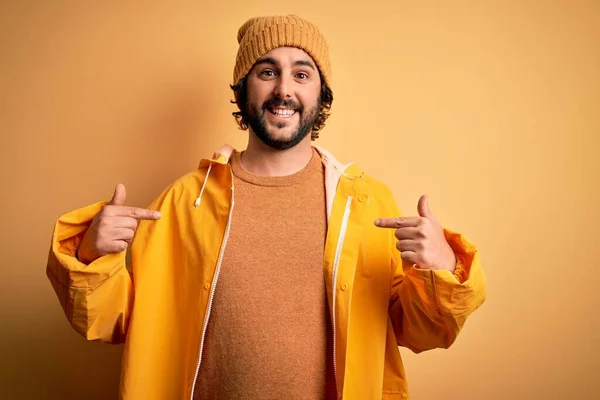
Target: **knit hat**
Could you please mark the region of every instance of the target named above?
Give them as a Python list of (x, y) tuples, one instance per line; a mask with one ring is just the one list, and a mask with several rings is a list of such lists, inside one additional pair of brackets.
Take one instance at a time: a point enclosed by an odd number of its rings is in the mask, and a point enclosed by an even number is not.
[(284, 16), (255, 17), (250, 19), (239, 28), (237, 39), (239, 44), (234, 71), (234, 86), (248, 73), (259, 58), (273, 49), (286, 46), (299, 48), (307, 52), (316, 63), (325, 81), (329, 86), (331, 77), (331, 69), (327, 43), (316, 25), (297, 16), (290, 15)]

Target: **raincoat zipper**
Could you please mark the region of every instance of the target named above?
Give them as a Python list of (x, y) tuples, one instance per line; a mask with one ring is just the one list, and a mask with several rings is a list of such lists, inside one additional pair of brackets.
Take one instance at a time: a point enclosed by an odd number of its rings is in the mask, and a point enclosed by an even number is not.
[(192, 390), (190, 396), (190, 400), (193, 400), (196, 385), (200, 366), (202, 357), (204, 341), (209, 319), (210, 317), (215, 291), (219, 276), (224, 253), (229, 237), (231, 223), (231, 219), (234, 206), (234, 189), (232, 186), (232, 203), (230, 208), (226, 230), (222, 247), (221, 247), (211, 291), (206, 315), (203, 327), (200, 345), (200, 349), (198, 359)]
[(344, 240), (346, 233), (350, 212), (350, 208), (352, 200), (352, 196), (348, 196), (338, 239), (334, 261), (332, 292), (333, 326), (333, 358), (334, 376), (338, 398), (340, 397), (340, 393), (339, 388), (337, 372), (336, 353), (336, 299), (337, 285), (338, 269)]

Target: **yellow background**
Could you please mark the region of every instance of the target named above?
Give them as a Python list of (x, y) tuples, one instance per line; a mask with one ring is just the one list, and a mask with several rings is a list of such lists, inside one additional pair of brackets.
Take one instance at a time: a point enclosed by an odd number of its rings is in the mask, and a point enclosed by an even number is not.
[(600, 4), (596, 1), (445, 1), (291, 2), (222, 0), (213, 2), (82, 2), (56, 1), (4, 1), (0, 7), (0, 157), (2, 180), (0, 285), (0, 397), (10, 399), (115, 399), (122, 347), (85, 342), (69, 327), (44, 273), (53, 220), (69, 210), (110, 197), (116, 182), (126, 183), (129, 204), (145, 206), (171, 181), (196, 167), (198, 160), (226, 141), (243, 148), (248, 133), (238, 131), (231, 116), (230, 89), (238, 27), (251, 15), (296, 13), (318, 24), (329, 41), (333, 66), (334, 110), (319, 142), (344, 161), (354, 161), (391, 187), (404, 214), (415, 214), (418, 195), (429, 193), (432, 210), (446, 226), (461, 231), (478, 244), (489, 281), (488, 301), (468, 322), (452, 349), (415, 355), (402, 349), (414, 399), (593, 399), (600, 394), (599, 278), (600, 129)]

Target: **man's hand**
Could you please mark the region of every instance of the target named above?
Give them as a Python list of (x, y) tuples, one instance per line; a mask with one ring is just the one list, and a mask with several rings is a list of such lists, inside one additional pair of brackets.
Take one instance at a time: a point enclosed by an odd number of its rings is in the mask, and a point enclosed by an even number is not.
[(447, 270), (454, 272), (456, 265), (456, 258), (451, 248), (445, 239), (443, 229), (441, 225), (430, 210), (427, 195), (420, 196), (417, 208), (419, 216), (410, 217), (382, 218), (375, 221), (376, 226), (384, 228), (396, 228), (395, 236), (398, 240), (396, 247), (401, 253), (401, 258), (406, 261), (415, 264), (420, 268), (438, 270)]
[(104, 255), (111, 253), (118, 253), (124, 251), (132, 241), (140, 220), (158, 220), (161, 216), (159, 212), (141, 208), (123, 206), (126, 199), (126, 191), (124, 185), (118, 184), (115, 189), (114, 195), (108, 204), (96, 215), (81, 242), (78, 252), (78, 258), (82, 263), (89, 264)]

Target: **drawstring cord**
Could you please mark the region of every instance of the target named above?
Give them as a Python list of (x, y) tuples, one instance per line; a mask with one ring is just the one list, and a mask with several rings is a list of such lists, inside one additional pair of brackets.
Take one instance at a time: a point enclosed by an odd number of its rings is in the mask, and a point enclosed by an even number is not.
[(211, 171), (212, 165), (212, 163), (210, 163), (208, 168), (207, 173), (200, 192), (194, 203), (194, 209), (197, 209), (199, 206), (201, 202), (201, 199), (207, 183)]

